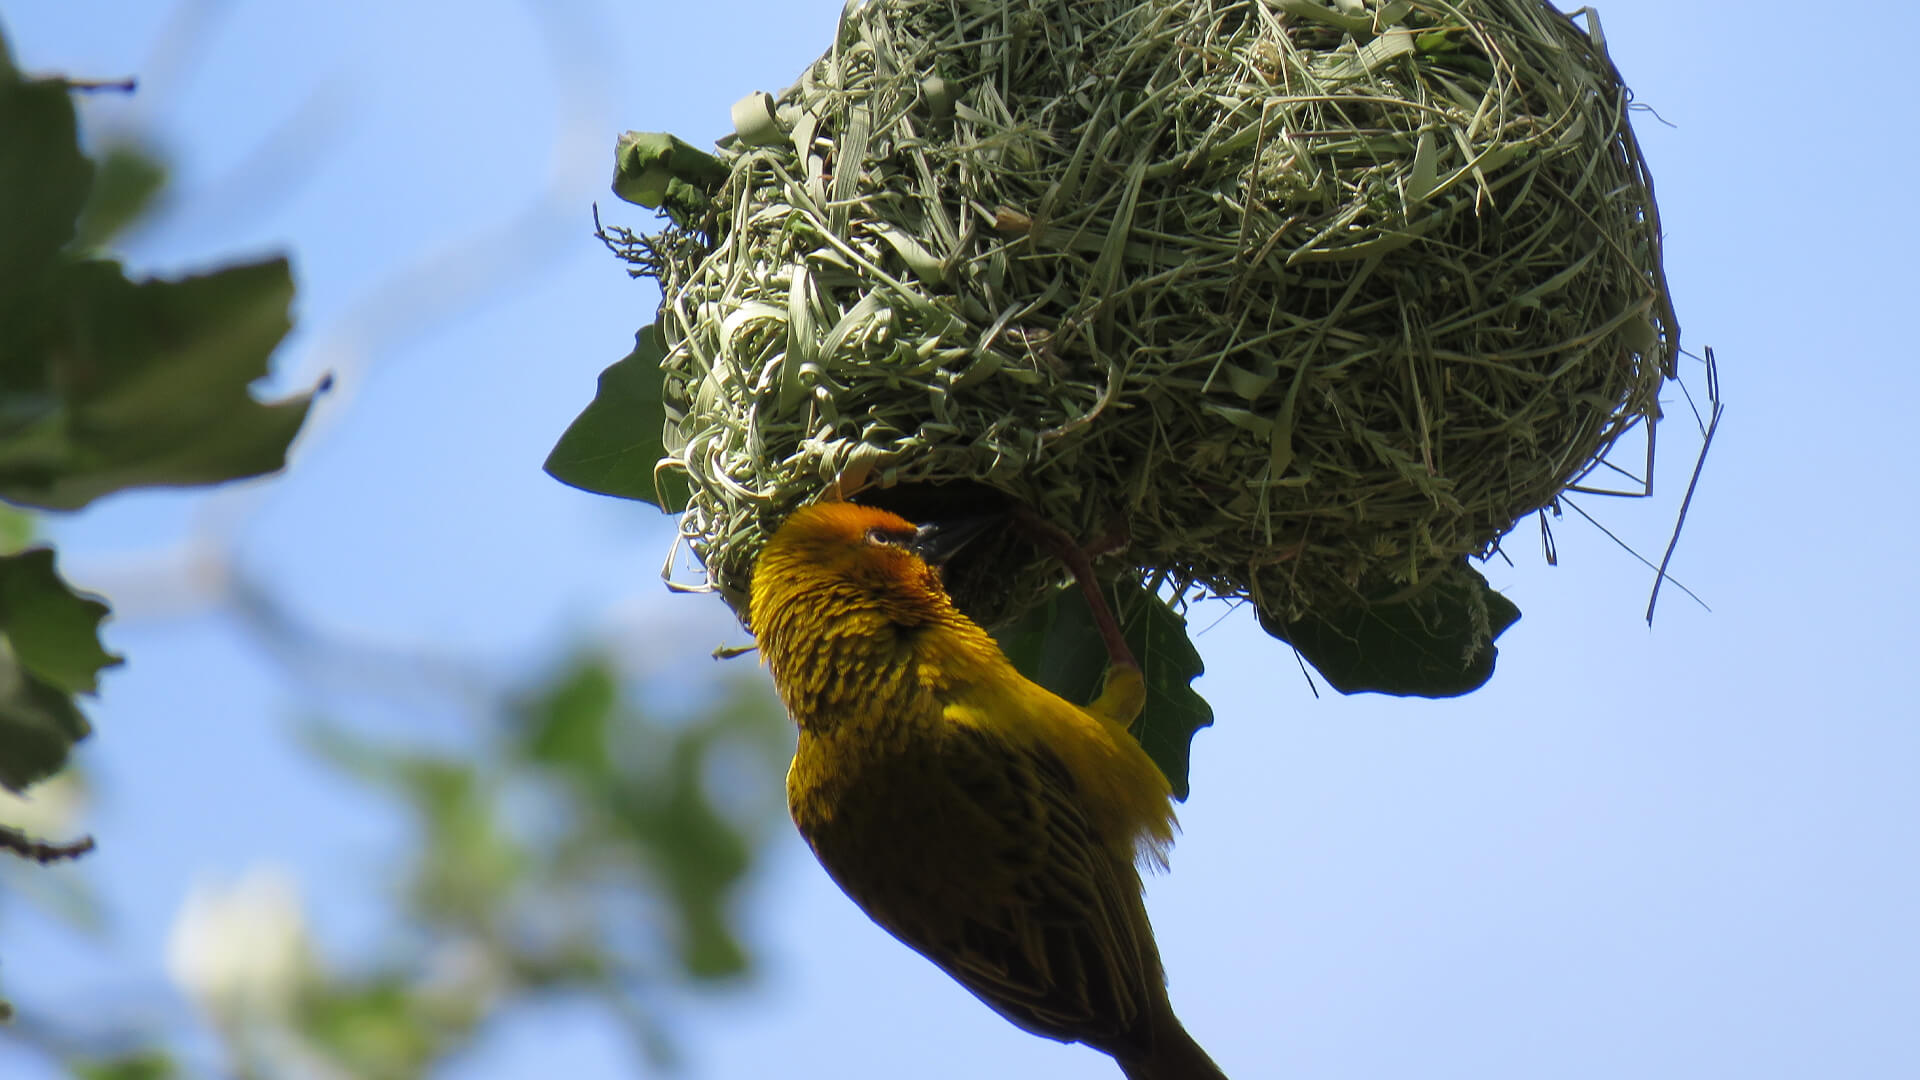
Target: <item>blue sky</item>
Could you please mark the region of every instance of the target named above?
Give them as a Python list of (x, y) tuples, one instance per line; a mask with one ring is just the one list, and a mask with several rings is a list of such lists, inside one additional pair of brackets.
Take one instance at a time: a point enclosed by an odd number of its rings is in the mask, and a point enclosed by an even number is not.
[[(1523, 607), (1487, 689), (1452, 702), (1318, 697), (1244, 613), (1203, 607), (1196, 618), (1217, 725), (1199, 736), (1174, 869), (1148, 890), (1178, 1010), (1231, 1076), (1340, 1078), (1897, 1077), (1920, 1075), (1920, 715), (1910, 701), (1920, 583), (1909, 447), (1920, 371), (1913, 335), (1916, 151), (1905, 103), (1920, 13), (1898, 4), (1851, 16), (1771, 2), (1724, 6), (1614, 0), (1601, 7), (1612, 53), (1650, 114), (1638, 120), (1666, 224), (1668, 269), (1689, 348), (1716, 347), (1728, 409), (1673, 569), (1714, 611), (1667, 591), (1653, 630), (1640, 620), (1651, 574), (1574, 516), (1556, 524), (1561, 566), (1546, 568), (1523, 525), (1489, 575)], [(360, 641), (470, 658), (508, 684), (590, 628), (620, 635), (662, 688), (714, 644), (741, 640), (717, 599), (668, 595), (655, 577), (671, 528), (654, 512), (565, 489), (538, 471), (547, 450), (656, 301), (590, 238), (589, 203), (637, 228), (647, 220), (606, 193), (614, 135), (631, 127), (712, 140), (743, 93), (782, 88), (830, 39), (836, 3), (569, 4), (415, 3), (136, 4), (71, 1), (0, 8), (17, 59), (30, 70), (144, 78), (135, 99), (91, 98), (85, 125), (147, 133), (177, 166), (173, 206), (128, 248), (136, 266), (177, 271), (235, 253), (293, 252), (300, 326), (278, 360), (282, 389), (340, 376), (284, 477), (210, 494), (128, 494), (54, 526), (70, 575), (116, 601), (109, 641), (134, 661), (108, 678), (83, 757), (104, 796), (89, 824), (104, 844), (90, 866), (126, 952), (112, 957), (13, 905), (0, 925), (8, 987), (43, 1009), (82, 1011), (163, 987), (162, 940), (190, 882), (275, 861), (297, 875), (322, 940), (351, 947), (375, 934), (375, 887), (401, 837), (359, 790), (308, 764), (290, 734), (315, 694), (181, 579), (200, 538), (218, 537), (242, 574), (272, 577), (303, 619)], [(673, 1006), (696, 1076), (1113, 1077), (1106, 1058), (1021, 1035), (866, 921), (784, 833), (751, 907), (765, 975), (747, 992)], [(505, 1023), (443, 1076), (630, 1075), (622, 1041), (589, 1013), (556, 1005)], [(1683, 402), (1672, 392), (1656, 500), (1583, 503), (1643, 552), (1663, 546), (1697, 445)], [(388, 701), (334, 703), (407, 738), (459, 740), (458, 715)], [(36, 1076), (29, 1060), (0, 1042), (0, 1075)], [(187, 1030), (185, 1004), (155, 1012), (156, 1026)]]

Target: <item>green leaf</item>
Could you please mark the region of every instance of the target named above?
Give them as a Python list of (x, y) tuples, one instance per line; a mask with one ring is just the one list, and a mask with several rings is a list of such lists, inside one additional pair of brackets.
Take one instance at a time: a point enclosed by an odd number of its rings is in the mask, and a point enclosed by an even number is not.
[[(1168, 780), (1176, 799), (1188, 797), (1191, 741), (1197, 730), (1214, 722), (1212, 708), (1190, 684), (1205, 668), (1188, 635), (1184, 618), (1146, 586), (1128, 580), (1109, 587), (1110, 601), (1128, 644), (1142, 668), (1148, 701), (1129, 729)], [(1103, 683), (1109, 660), (1082, 591), (1076, 587), (1058, 590), (1049, 602), (1030, 611), (995, 634), (1005, 652), (1024, 675), (1071, 702), (1084, 703), (1095, 699)]]
[[(749, 969), (751, 957), (737, 926), (736, 904), (771, 821), (756, 813), (744, 819), (740, 812), (756, 805), (769, 811), (782, 804), (778, 797), (762, 802), (769, 780), (777, 792), (778, 769), (791, 756), (791, 730), (759, 689), (736, 684), (725, 700), (704, 706), (689, 720), (669, 724), (629, 709), (619, 710), (608, 733), (621, 741), (612, 759), (619, 771), (605, 779), (577, 772), (562, 774), (580, 808), (609, 823), (622, 847), (642, 860), (646, 879), (659, 896), (656, 921), (673, 945), (680, 973), (696, 981), (735, 978)], [(598, 690), (577, 690), (582, 699), (597, 696)]]
[(0, 558), (0, 785), (17, 792), (63, 768), (71, 746), (91, 731), (72, 698), (73, 693), (94, 691), (100, 669), (122, 662), (101, 648), (96, 634), (99, 621), (108, 613), (106, 605), (76, 593), (56, 574), (52, 550), (38, 548)]
[(1518, 607), (1487, 584), (1486, 579), (1462, 560), (1412, 599), (1355, 603), (1350, 607), (1308, 614), (1294, 621), (1263, 610), (1257, 614), (1266, 632), (1292, 645), (1341, 693), (1377, 692), (1402, 696), (1445, 697), (1461, 695), (1481, 687), (1492, 675), (1498, 650), (1492, 642), (1521, 616)]
[(0, 650), (0, 785), (17, 792), (59, 771), (65, 765), (71, 746), (91, 732), (89, 726), (69, 695), (29, 674), (7, 648)]
[(0, 558), (0, 634), (5, 636), (15, 662), (36, 678), (68, 694), (96, 691), (98, 671), (123, 661), (101, 648), (97, 634), (99, 623), (110, 613), (106, 603), (75, 593), (55, 570), (53, 550), (37, 548)]
[(727, 906), (753, 861), (751, 839), (719, 812), (707, 783), (710, 762), (721, 745), (719, 728), (703, 726), (675, 734), (655, 776), (622, 783), (613, 793), (619, 825), (645, 857), (673, 912), (672, 933), (682, 971), (695, 979), (720, 979), (743, 973), (749, 965), (748, 954), (732, 926)]
[(202, 485), (269, 473), (284, 466), (287, 447), (305, 419), (312, 393), (269, 405), (253, 400), (247, 386), (266, 374), (270, 355), (290, 327), (291, 274), (284, 258), (171, 281), (129, 282), (114, 262), (91, 260), (68, 263), (47, 276), (32, 301), (14, 306), (17, 317), (0, 326), (0, 349), (16, 361), (0, 386), (0, 498), (48, 509), (76, 509), (102, 495), (128, 487)]
[(716, 158), (669, 134), (629, 131), (618, 137), (616, 145), (616, 166), (612, 189), (619, 198), (650, 208), (659, 208), (667, 204), (674, 181), (681, 181), (687, 189), (683, 197), (704, 197), (716, 192), (729, 176), (729, 169)]
[(32, 541), (37, 531), (37, 521), (31, 513), (0, 503), (0, 554), (12, 554), (24, 548)]
[(647, 502), (674, 513), (684, 508), (690, 493), (683, 475), (673, 470), (656, 471), (656, 466), (666, 455), (666, 419), (661, 363), (665, 357), (655, 326), (649, 325), (637, 332), (633, 351), (601, 373), (595, 398), (567, 429), (548, 457), (544, 469), (557, 480), (586, 491)]
[(153, 155), (135, 146), (123, 143), (110, 147), (98, 164), (90, 196), (80, 214), (73, 246), (82, 251), (99, 248), (107, 244), (149, 208), (166, 181), (166, 169)]
[(398, 779), (425, 824), (429, 856), (419, 867), (411, 889), (414, 903), (422, 909), (480, 921), (497, 896), (508, 895), (526, 875), (528, 858), (520, 843), (506, 832), (496, 813), (500, 797), (496, 780), (468, 763), (409, 756), (400, 761)]
[(361, 982), (311, 988), (302, 996), (297, 1018), (300, 1030), (352, 1075), (406, 1077), (421, 1076), (454, 1033), (441, 1030), (424, 1012), (422, 996), (398, 976), (383, 975)]
[(613, 670), (603, 659), (593, 658), (580, 663), (523, 709), (525, 716), (521, 738), (522, 752), (529, 761), (572, 774), (582, 783), (603, 783), (613, 770), (609, 755), (609, 729), (619, 705), (619, 690)]
[(80, 153), (69, 89), (59, 80), (21, 82), (10, 65), (0, 65), (0, 360), (0, 499), (42, 508), (75, 509), (104, 494), (128, 487), (208, 484), (274, 471), (284, 464), (286, 447), (304, 420), (309, 396), (266, 406), (251, 399), (247, 385), (266, 374), (268, 358), (290, 327), (291, 276), (284, 260), (238, 266), (178, 281), (130, 282), (116, 263), (81, 256), (106, 241), (146, 206), (164, 179), (163, 169), (128, 146), (110, 150), (99, 170)]
[(52, 80), (20, 81), (9, 65), (0, 75), (0, 299), (27, 292), (74, 236), (76, 220), (88, 196), (94, 167), (79, 151), (74, 110), (65, 84)]

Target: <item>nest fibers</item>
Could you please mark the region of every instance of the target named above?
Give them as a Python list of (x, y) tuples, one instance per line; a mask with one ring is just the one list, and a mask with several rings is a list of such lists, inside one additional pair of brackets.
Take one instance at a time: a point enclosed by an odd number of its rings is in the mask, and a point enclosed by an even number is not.
[[(1629, 97), (1597, 36), (1537, 0), (880, 0), (846, 12), (834, 47), (777, 99), (761, 95), (738, 106), (711, 212), (626, 249), (661, 284), (670, 460), (691, 482), (683, 531), (723, 592), (742, 594), (764, 534), (791, 507), (836, 483), (845, 492), (912, 482), (977, 481), (1019, 498), (1078, 537), (1127, 523), (1130, 562), (1285, 615), (1417, 587), (1466, 555), (1483, 554), (1522, 517), (1552, 502), (1639, 420), (1652, 424), (1679, 338), (1662, 271), (1657, 207), (1628, 121)], [(1037, 597), (1046, 574), (1030, 568), (1003, 614)]]

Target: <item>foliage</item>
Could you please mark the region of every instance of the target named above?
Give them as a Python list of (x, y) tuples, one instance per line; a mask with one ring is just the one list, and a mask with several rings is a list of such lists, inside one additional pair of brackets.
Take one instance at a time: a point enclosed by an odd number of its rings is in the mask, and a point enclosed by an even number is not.
[(1406, 696), (1444, 697), (1464, 694), (1481, 687), (1492, 675), (1498, 650), (1493, 642), (1521, 616), (1518, 608), (1463, 559), (1427, 588), (1410, 596), (1356, 597), (1346, 604), (1308, 611), (1293, 619), (1264, 611), (1258, 612), (1261, 625), (1270, 634), (1295, 646), (1341, 693), (1378, 692)]
[[(402, 887), (381, 949), (349, 959), (321, 954), (307, 938), (296, 888), (272, 904), (242, 889), (214, 904), (188, 904), (175, 928), (182, 962), (174, 977), (207, 1013), (226, 1059), (213, 1075), (415, 1077), (443, 1067), (503, 1012), (534, 1001), (586, 997), (617, 1016), (653, 1061), (671, 1059), (676, 1043), (657, 1015), (675, 988), (733, 986), (752, 972), (754, 954), (739, 925), (742, 892), (779, 817), (777, 765), (790, 735), (763, 694), (731, 683), (710, 692), (691, 716), (634, 709), (610, 662), (590, 654), (543, 687), (510, 701), (485, 680), (485, 745), (431, 752), (355, 735), (350, 724), (315, 724), (310, 745), (410, 816), (417, 836), (396, 868)], [(82, 155), (66, 82), (23, 79), (0, 45), (0, 396), (0, 687), (19, 699), (0, 702), (0, 780), (19, 787), (52, 773), (87, 726), (70, 695), (90, 691), (109, 657), (94, 633), (107, 607), (63, 584), (48, 548), (30, 549), (32, 519), (14, 506), (71, 511), (124, 487), (213, 483), (277, 470), (313, 395), (262, 405), (247, 391), (286, 332), (293, 280), (281, 258), (170, 281), (131, 280), (103, 250), (158, 197), (166, 174), (155, 157), (125, 144)], [(90, 1080), (148, 1080), (203, 1074), (204, 1048), (153, 1033), (152, 1015), (168, 1003), (119, 986), (97, 1008), (52, 1016), (25, 1008), (5, 1034)], [(242, 582), (217, 602), (271, 654), (313, 655), (329, 647)], [(8, 883), (60, 916), (90, 912), (85, 878), (24, 868)], [(33, 792), (39, 808), (80, 778), (72, 768)]]
[[(97, 166), (81, 152), (68, 82), (25, 78), (0, 42), (0, 276), (0, 501), (45, 510), (77, 510), (101, 496), (131, 487), (210, 484), (277, 471), (308, 410), (311, 394), (267, 405), (253, 399), (247, 387), (266, 374), (269, 356), (288, 331), (293, 285), (285, 259), (238, 265), (175, 280), (132, 280), (100, 250), (147, 206), (165, 179), (159, 164), (127, 146), (108, 151)], [(0, 569), (0, 784), (17, 791), (60, 770), (72, 744), (89, 732), (73, 696), (94, 691), (97, 671), (116, 660), (98, 645), (96, 629), (107, 607), (72, 591), (53, 570), (53, 554), (45, 549), (7, 556)]]
[[(525, 1005), (562, 999), (594, 1005), (626, 1029), (639, 1057), (661, 1067), (678, 1060), (679, 1045), (661, 1015), (677, 991), (734, 986), (753, 972), (752, 951), (739, 924), (744, 895), (765, 844), (783, 822), (779, 776), (792, 734), (761, 684), (721, 680), (685, 715), (639, 708), (608, 659), (587, 651), (532, 690), (493, 699), (483, 744), (432, 752), (358, 734), (336, 721), (308, 725), (308, 743), (320, 756), (407, 816), (415, 835), (393, 876), (395, 916), (374, 954), (354, 961), (327, 957), (310, 940), (293, 880), (270, 872), (188, 900), (174, 928), (168, 968), (213, 1023), (225, 1061), (220, 1074), (247, 1078), (304, 1075), (413, 1080), (433, 1074), (471, 1047), (493, 1021)], [(201, 1074), (148, 1036), (64, 1035), (62, 1021), (27, 1017), (14, 1034), (41, 1041), (79, 1077), (128, 1080)]]
[[(1191, 740), (1197, 730), (1214, 722), (1212, 708), (1190, 685), (1205, 669), (1186, 632), (1186, 620), (1152, 589), (1129, 580), (1109, 587), (1107, 596), (1130, 649), (1141, 666), (1148, 693), (1142, 712), (1129, 729), (1169, 781), (1176, 797), (1183, 800), (1188, 796)], [(1068, 700), (1087, 703), (1098, 694), (1109, 661), (1084, 594), (1078, 588), (1059, 589), (1048, 602), (1031, 610), (996, 634), (1004, 650), (1022, 673)]]
[(659, 367), (662, 356), (656, 328), (650, 325), (636, 333), (634, 350), (601, 373), (595, 398), (565, 431), (545, 462), (545, 470), (558, 480), (586, 491), (649, 502), (670, 513), (685, 508), (687, 494), (685, 479), (678, 472), (656, 470), (656, 465), (666, 454), (665, 431), (670, 420), (663, 398)]
[(63, 767), (70, 745), (88, 733), (88, 723), (73, 702), (72, 694), (95, 691), (100, 669), (121, 662), (99, 646), (96, 627), (108, 612), (105, 604), (76, 594), (55, 571), (53, 551), (44, 547), (0, 557), (0, 633), (5, 647), (0, 650), (0, 785), (17, 792)]
[[(779, 821), (778, 770), (789, 734), (763, 693), (732, 683), (692, 717), (661, 717), (624, 703), (615, 671), (603, 658), (581, 657), (550, 683), (510, 708), (500, 736), (480, 758), (398, 749), (330, 727), (314, 728), (314, 744), (323, 756), (405, 804), (419, 831), (418, 856), (405, 875), (400, 905), (415, 941), (399, 950), (400, 958), (357, 973), (305, 972), (283, 1022), (307, 1050), (356, 1077), (420, 1077), (466, 1045), (492, 1016), (541, 994), (585, 993), (625, 1025), (647, 1058), (669, 1062), (676, 1051), (671, 1035), (635, 998), (678, 983), (727, 983), (749, 971), (749, 954), (736, 922), (740, 893), (759, 850)], [(502, 808), (518, 805), (533, 811), (510, 815)]]

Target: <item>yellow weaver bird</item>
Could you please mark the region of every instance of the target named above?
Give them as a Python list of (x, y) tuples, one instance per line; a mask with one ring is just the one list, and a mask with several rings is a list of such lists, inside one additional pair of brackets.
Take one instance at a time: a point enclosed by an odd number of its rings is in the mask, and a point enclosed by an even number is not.
[(966, 538), (966, 529), (917, 526), (889, 512), (842, 502), (800, 508), (779, 527), (758, 558), (751, 585), (750, 622), (777, 688), (800, 733), (787, 782), (794, 822), (832, 878), (875, 922), (936, 964), (1013, 1024), (1036, 1035), (1086, 1044), (1114, 1057), (1130, 1080), (1225, 1080), (1173, 1013), (1135, 862), (1163, 865), (1175, 828), (1167, 781), (1126, 730), (1146, 699), (1140, 672), (1129, 660), (1112, 668), (1101, 697), (1084, 707), (1063, 699), (1020, 675), (989, 635), (953, 606), (936, 567)]

